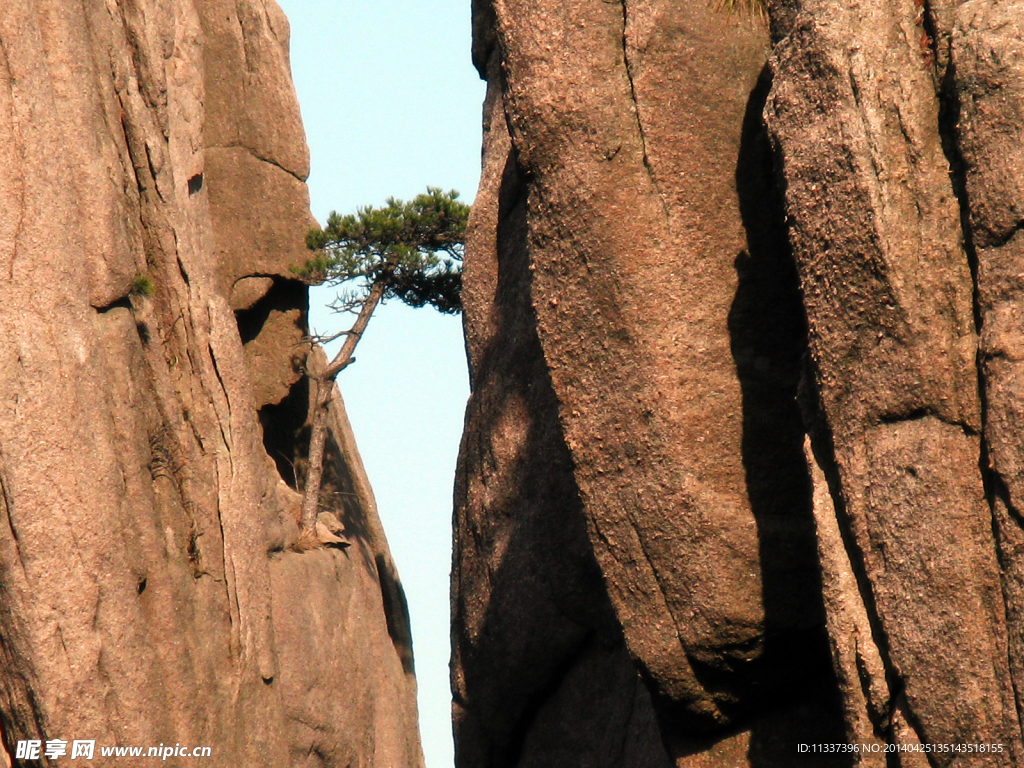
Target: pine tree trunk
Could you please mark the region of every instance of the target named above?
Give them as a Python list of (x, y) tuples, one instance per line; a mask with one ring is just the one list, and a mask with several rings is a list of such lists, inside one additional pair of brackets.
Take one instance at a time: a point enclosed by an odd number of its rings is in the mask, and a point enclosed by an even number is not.
[(315, 395), (312, 406), (309, 463), (302, 507), (300, 545), (309, 548), (316, 544), (315, 530), (320, 490), (322, 481), (324, 452), (327, 426), (327, 410), (336, 377), (346, 367), (354, 361), (352, 355), (376, 307), (380, 302), (386, 286), (381, 282), (373, 285), (361, 308), (357, 319), (339, 352), (323, 371), (310, 377), (315, 384)]

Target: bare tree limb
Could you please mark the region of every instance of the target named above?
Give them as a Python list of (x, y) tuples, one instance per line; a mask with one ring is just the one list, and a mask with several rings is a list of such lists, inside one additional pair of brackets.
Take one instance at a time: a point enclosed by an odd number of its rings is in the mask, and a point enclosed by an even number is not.
[(315, 530), (323, 471), (323, 463), (327, 426), (328, 405), (335, 380), (338, 374), (353, 361), (352, 355), (386, 289), (386, 280), (374, 284), (363, 303), (356, 321), (352, 328), (346, 332), (347, 340), (332, 361), (320, 372), (311, 377), (315, 384), (309, 454), (309, 462), (302, 507), (300, 541), (309, 542), (315, 541)]

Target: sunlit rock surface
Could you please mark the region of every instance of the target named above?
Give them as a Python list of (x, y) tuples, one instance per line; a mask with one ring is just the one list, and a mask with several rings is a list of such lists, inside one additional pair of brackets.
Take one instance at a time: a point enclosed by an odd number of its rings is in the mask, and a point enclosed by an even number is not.
[(308, 293), (288, 269), (305, 258), (303, 237), (311, 222), (305, 185), (308, 155), (288, 67), (288, 22), (273, 0), (112, 0), (106, 3), (12, 0), (0, 6), (0, 732), (8, 761), (20, 739), (95, 739), (98, 745), (204, 745), (212, 749), (211, 766), (421, 766), (409, 628), (404, 599), (340, 400), (335, 405), (330, 477), (321, 503), (344, 521), (351, 547), (294, 553), (308, 388), (300, 374)]
[(458, 768), (576, 764), (592, 766), (884, 766), (885, 754), (797, 755), (797, 744), (855, 742), (914, 750), (922, 744), (998, 744), (995, 751), (903, 752), (899, 765), (1006, 766), (1020, 763), (1024, 554), (1020, 496), (1020, 248), (1024, 61), (1019, 2), (863, 3), (854, 9), (814, 0), (768, 2), (765, 18), (730, 3), (476, 0), (473, 58), (489, 87), (484, 113), (484, 172), (467, 242), (465, 318), (473, 385), (457, 481), (453, 586), (453, 684)]

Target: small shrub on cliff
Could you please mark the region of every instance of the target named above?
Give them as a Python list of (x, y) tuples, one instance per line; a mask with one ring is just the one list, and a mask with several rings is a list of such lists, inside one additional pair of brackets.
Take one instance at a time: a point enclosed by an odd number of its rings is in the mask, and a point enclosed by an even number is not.
[(316, 518), (323, 467), (327, 406), (336, 376), (355, 359), (351, 357), (377, 305), (394, 297), (413, 307), (431, 306), (444, 313), (461, 312), (461, 267), (469, 207), (458, 200), (458, 192), (429, 188), (410, 202), (389, 199), (383, 208), (364, 207), (345, 217), (332, 212), (325, 228), (311, 230), (305, 243), (316, 254), (295, 271), (311, 282), (344, 286), (345, 292), (330, 305), (336, 311), (356, 314), (356, 320), (348, 330), (326, 337), (311, 336), (312, 347), (345, 336), (341, 349), (322, 371), (306, 373), (315, 384), (308, 468), (302, 508), (300, 547), (316, 547)]
[(130, 290), (130, 294), (135, 296), (152, 297), (155, 293), (156, 287), (152, 278), (144, 272), (136, 275), (133, 279)]

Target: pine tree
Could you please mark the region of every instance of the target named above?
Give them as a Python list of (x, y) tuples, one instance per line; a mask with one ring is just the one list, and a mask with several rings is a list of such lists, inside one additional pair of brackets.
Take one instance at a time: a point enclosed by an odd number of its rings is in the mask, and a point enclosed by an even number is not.
[(318, 545), (315, 531), (322, 475), (327, 419), (327, 408), (337, 375), (354, 361), (353, 354), (378, 304), (394, 297), (413, 307), (431, 306), (443, 313), (452, 314), (461, 312), (461, 268), (469, 207), (458, 200), (458, 192), (431, 188), (408, 203), (389, 198), (382, 208), (364, 207), (344, 217), (332, 212), (325, 228), (310, 230), (305, 244), (317, 253), (296, 271), (311, 282), (343, 286), (345, 291), (330, 306), (337, 312), (351, 312), (357, 317), (350, 329), (330, 336), (310, 336), (312, 348), (345, 336), (341, 349), (320, 373), (307, 372), (315, 391), (312, 405), (309, 462), (302, 508), (300, 547), (310, 548)]

